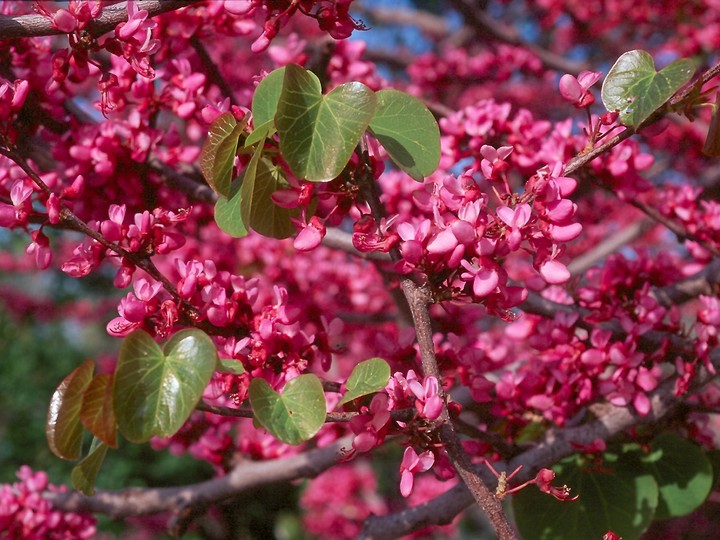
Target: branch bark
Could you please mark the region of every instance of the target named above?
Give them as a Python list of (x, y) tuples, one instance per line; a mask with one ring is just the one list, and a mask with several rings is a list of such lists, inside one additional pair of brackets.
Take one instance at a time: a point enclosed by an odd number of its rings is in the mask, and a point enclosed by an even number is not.
[(313, 478), (334, 465), (342, 458), (342, 450), (351, 445), (351, 438), (344, 438), (327, 447), (307, 451), (291, 457), (259, 462), (247, 461), (238, 465), (226, 476), (193, 485), (163, 488), (133, 488), (117, 491), (99, 491), (93, 496), (89, 497), (76, 492), (47, 492), (43, 495), (55, 508), (68, 512), (93, 512), (105, 514), (117, 519), (132, 516), (146, 515), (169, 511), (180, 513), (187, 509), (205, 508), (249, 490), (273, 483), (289, 481), (304, 478)]
[[(515, 478), (519, 484), (531, 479), (542, 468), (551, 466), (561, 459), (577, 452), (576, 445), (588, 445), (597, 439), (607, 440), (631, 427), (658, 422), (673, 412), (682, 400), (674, 396), (674, 380), (668, 380), (651, 395), (651, 412), (646, 416), (641, 416), (627, 408), (619, 408), (608, 405), (604, 414), (595, 420), (581, 426), (548, 431), (537, 445), (507, 462), (493, 463), (496, 469), (502, 471), (512, 471), (519, 466), (524, 467)], [(464, 484), (458, 484), (440, 496), (423, 504), (391, 515), (370, 517), (356, 540), (391, 540), (430, 525), (440, 525), (449, 523), (459, 513), (474, 501)], [(715, 377), (704, 370), (698, 378), (695, 387), (699, 388)], [(481, 466), (477, 472), (485, 482), (492, 482), (493, 478), (488, 470)], [(716, 369), (720, 368), (720, 351), (715, 350), (711, 356)]]
[[(16, 16), (0, 16), (0, 41), (16, 38), (59, 35), (66, 33), (53, 27), (50, 20), (43, 15), (30, 15)], [(127, 7), (127, 1), (104, 7), (99, 17), (93, 20), (89, 27), (89, 31), (93, 37), (98, 37), (115, 28), (117, 24), (128, 20)], [(147, 10), (150, 17), (185, 7), (199, 2), (201, 0), (137, 0), (137, 10)]]

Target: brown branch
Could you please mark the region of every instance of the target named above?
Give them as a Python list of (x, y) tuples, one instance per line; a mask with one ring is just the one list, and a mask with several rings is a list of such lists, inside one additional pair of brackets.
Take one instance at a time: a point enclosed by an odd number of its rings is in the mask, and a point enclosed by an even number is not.
[[(53, 27), (49, 18), (41, 15), (28, 14), (19, 16), (0, 16), (0, 41), (16, 38), (57, 35), (66, 33)], [(104, 7), (100, 15), (90, 23), (88, 29), (93, 37), (98, 37), (115, 28), (117, 24), (128, 20), (127, 7), (127, 1)], [(199, 2), (201, 0), (137, 0), (137, 10), (147, 10), (150, 17), (185, 7)]]
[[(462, 447), (460, 440), (452, 424), (447, 406), (447, 395), (441, 385), (439, 391), (443, 404), (443, 409), (438, 421), (440, 423), (439, 434), (446, 450), (450, 461), (461, 479), (492, 524), (500, 540), (514, 540), (516, 535), (505, 514), (499, 501), (476, 473), (469, 457)], [(433, 300), (429, 291), (418, 285), (409, 277), (402, 277), (399, 282), (410, 312), (421, 357), (422, 370), (425, 377), (432, 376), (440, 382), (442, 378), (437, 362), (432, 334), (432, 327), (429, 307)], [(385, 216), (385, 210), (380, 199), (379, 187), (375, 181), (368, 166), (366, 172), (361, 179), (361, 189), (374, 217), (378, 224)], [(390, 251), (392, 260), (398, 260), (402, 257), (396, 248)], [(367, 164), (367, 153), (363, 151), (364, 160)]]
[[(202, 400), (196, 407), (197, 410), (216, 414), (221, 416), (243, 418), (253, 418), (253, 411), (249, 408), (234, 408), (210, 405)], [(325, 423), (344, 423), (348, 422), (353, 418), (363, 413), (353, 411), (348, 412), (330, 412), (326, 413)], [(396, 421), (407, 422), (411, 421), (416, 415), (416, 410), (411, 408), (403, 409), (391, 411), (391, 418)]]
[(560, 55), (521, 38), (514, 28), (507, 27), (498, 21), (491, 18), (484, 10), (480, 9), (467, 0), (450, 0), (450, 4), (455, 8), (476, 31), (479, 36), (489, 38), (523, 48), (536, 55), (547, 68), (576, 75), (589, 68), (585, 64), (572, 62)]
[[(650, 395), (651, 411), (647, 416), (642, 416), (628, 408), (618, 408), (607, 404), (604, 414), (593, 421), (577, 427), (549, 430), (537, 445), (507, 462), (494, 463), (496, 470), (511, 472), (519, 466), (523, 467), (515, 479), (519, 483), (532, 479), (539, 469), (549, 467), (565, 457), (577, 453), (577, 445), (588, 445), (598, 439), (608, 440), (632, 427), (659, 422), (681, 405), (683, 398), (677, 398), (674, 394), (674, 380), (668, 380)], [(464, 484), (459, 484), (440, 496), (419, 506), (386, 516), (372, 516), (366, 520), (363, 530), (356, 540), (392, 540), (432, 524), (446, 524), (474, 501)], [(703, 370), (694, 385), (696, 389), (712, 380), (714, 376)], [(487, 482), (493, 482), (493, 476), (483, 466), (477, 472)], [(716, 369), (720, 368), (720, 351), (715, 350), (711, 356)]]
[(190, 43), (200, 59), (210, 81), (217, 86), (226, 97), (230, 98), (230, 102), (233, 106), (238, 104), (233, 91), (219, 69), (217, 64), (212, 58), (198, 37), (196, 35), (190, 38)]
[(578, 276), (582, 274), (597, 263), (627, 244), (641, 236), (651, 228), (654, 224), (649, 218), (643, 218), (632, 223), (621, 231), (615, 232), (609, 237), (596, 245), (590, 250), (576, 257), (567, 265), (568, 269), (573, 276)]
[(325, 448), (310, 450), (291, 457), (264, 461), (244, 461), (237, 466), (226, 476), (192, 485), (162, 488), (133, 488), (117, 491), (98, 490), (94, 496), (89, 497), (76, 492), (47, 492), (42, 495), (56, 508), (68, 512), (93, 512), (105, 514), (117, 519), (132, 516), (146, 515), (169, 511), (180, 513), (188, 509), (206, 508), (243, 492), (276, 482), (285, 482), (303, 478), (313, 478), (334, 465), (342, 458), (343, 450), (351, 444), (351, 438), (344, 438)]
[(687, 230), (684, 226), (663, 215), (659, 210), (637, 199), (633, 199), (628, 203), (640, 210), (655, 221), (663, 225), (677, 236), (680, 241), (691, 240), (697, 243), (717, 257), (720, 257), (720, 249), (700, 236)]

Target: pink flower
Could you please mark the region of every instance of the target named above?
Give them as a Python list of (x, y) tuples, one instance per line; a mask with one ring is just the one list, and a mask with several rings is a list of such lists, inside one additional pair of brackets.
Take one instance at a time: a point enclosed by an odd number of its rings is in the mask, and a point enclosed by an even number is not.
[(496, 149), (488, 145), (483, 145), (480, 150), (483, 157), (481, 164), (481, 171), (486, 178), (491, 181), (502, 181), (504, 173), (510, 168), (510, 164), (504, 160), (513, 152), (513, 146), (503, 146)]
[(535, 479), (535, 482), (541, 492), (549, 494), (561, 501), (575, 501), (580, 495), (570, 496), (570, 489), (565, 485), (558, 487), (552, 486), (551, 483), (555, 478), (555, 472), (549, 469), (543, 468), (538, 473)]
[(559, 85), (561, 95), (567, 101), (571, 103), (577, 108), (583, 108), (588, 107), (594, 103), (595, 99), (589, 89), (593, 85), (600, 79), (602, 73), (598, 72), (582, 71), (577, 78), (570, 74), (566, 74), (561, 77)]
[(29, 255), (34, 255), (36, 265), (39, 269), (43, 270), (49, 267), (52, 257), (52, 253), (49, 246), (49, 240), (46, 235), (43, 234), (41, 229), (32, 232), (31, 236), (33, 240), (31, 244), (27, 247), (26, 252)]
[(461, 260), (461, 264), (467, 271), (459, 276), (465, 281), (472, 281), (472, 288), (474, 296), (481, 298), (485, 297), (492, 293), (497, 289), (499, 282), (499, 275), (494, 263), (490, 262), (489, 258), (484, 257), (474, 259), (472, 264), (465, 260)]
[(293, 242), (295, 249), (299, 251), (309, 251), (317, 247), (321, 242), (326, 232), (325, 224), (316, 216), (312, 216), (308, 224), (302, 229)]
[(412, 447), (406, 447), (400, 467), (401, 478), (400, 483), (400, 491), (403, 497), (408, 497), (412, 492), (414, 481), (414, 475), (429, 470), (432, 466), (435, 460), (434, 455), (429, 450), (418, 455)]

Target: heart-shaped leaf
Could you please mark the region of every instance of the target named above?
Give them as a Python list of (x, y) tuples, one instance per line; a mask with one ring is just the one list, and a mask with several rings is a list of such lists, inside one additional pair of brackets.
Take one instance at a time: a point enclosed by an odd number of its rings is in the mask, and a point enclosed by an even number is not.
[(628, 126), (637, 127), (656, 111), (692, 77), (695, 69), (694, 63), (689, 59), (679, 59), (658, 72), (656, 71), (654, 61), (650, 54), (642, 50), (633, 50), (621, 55), (609, 72), (603, 83), (601, 94), (603, 103), (609, 112), (619, 110), (622, 123)]
[(381, 358), (371, 358), (356, 365), (346, 383), (346, 392), (342, 399), (338, 405), (342, 405), (359, 397), (373, 393), (382, 390), (388, 383), (390, 376), (390, 367), (386, 361)]
[(265, 159), (260, 159), (255, 168), (251, 170), (249, 166), (242, 176), (242, 186), (240, 192), (240, 210), (243, 223), (262, 235), (274, 238), (286, 238), (294, 234), (296, 229), (291, 220), (298, 212), (294, 209), (283, 208), (275, 204), (271, 197), (273, 193), (279, 189), (287, 187), (282, 170)]
[(219, 228), (229, 235), (235, 238), (240, 238), (247, 235), (248, 231), (242, 219), (240, 208), (241, 204), (240, 200), (241, 196), (241, 183), (240, 179), (235, 179), (231, 185), (229, 194), (229, 198), (220, 195), (215, 205), (214, 214), (216, 222)]
[(117, 429), (113, 403), (113, 387), (112, 374), (98, 374), (91, 382), (85, 392), (80, 415), (80, 419), (84, 427), (96, 437), (113, 448), (117, 448)]
[(225, 112), (213, 121), (210, 127), (208, 137), (203, 146), (199, 162), (201, 171), (207, 182), (214, 191), (227, 197), (229, 193), (233, 167), (240, 135), (248, 121), (247, 117), (238, 124), (231, 112)]
[(278, 439), (288, 444), (296, 445), (309, 439), (319, 431), (326, 419), (326, 405), (322, 385), (319, 379), (314, 374), (304, 374), (293, 379), (286, 384), (281, 395), (277, 392), (263, 379), (259, 378), (253, 379), (249, 387), (249, 396), (255, 420), (264, 428)]
[(71, 481), (73, 487), (88, 496), (94, 495), (96, 478), (100, 468), (103, 463), (109, 447), (98, 439), (94, 439), (88, 454), (79, 464), (74, 467), (71, 473)]
[(93, 360), (87, 360), (65, 377), (52, 396), (48, 412), (46, 427), (46, 433), (49, 447), (54, 454), (63, 459), (70, 460), (77, 460), (81, 457), (83, 428), (80, 419), (80, 413), (83, 401), (83, 394), (91, 382), (94, 370), (94, 364)]
[(163, 352), (147, 332), (139, 330), (127, 337), (121, 346), (115, 375), (114, 394), (115, 413), (120, 431), (131, 442), (145, 442), (153, 436), (167, 437), (176, 433), (195, 408), (217, 365), (217, 351), (211, 339), (203, 332), (197, 329), (189, 329), (178, 332), (166, 344)]
[(693, 511), (705, 501), (713, 485), (713, 471), (711, 463), (697, 445), (673, 433), (667, 433), (657, 437), (651, 444), (651, 452), (643, 458), (643, 462), (658, 482), (660, 498), (654, 519), (666, 519), (686, 515)]
[(395, 164), (417, 181), (423, 181), (424, 177), (433, 173), (438, 168), (440, 157), (440, 134), (438, 125), (432, 114), (422, 102), (414, 97), (393, 89), (385, 89), (376, 92), (377, 102), (375, 113), (369, 126), (372, 133), (384, 147)]
[(296, 65), (291, 64), (285, 67), (284, 79), (275, 117), (275, 123), (280, 139), (280, 150), (294, 175), (300, 178), (315, 181), (328, 181), (338, 176), (348, 162), (357, 144), (371, 121), (375, 109), (376, 99), (374, 92), (362, 83), (354, 82), (341, 85), (324, 97), (321, 92), (321, 83), (315, 75)]
[(512, 502), (517, 525), (523, 540), (598, 540), (609, 530), (628, 540), (637, 539), (651, 522), (658, 503), (658, 487), (653, 476), (644, 468), (637, 451), (619, 454), (604, 453), (602, 468), (597, 471), (580, 456), (572, 456), (563, 460), (552, 469), (558, 474), (553, 484), (569, 486), (580, 497), (574, 501), (560, 501), (530, 485), (512, 497)]
[(262, 126), (270, 122), (274, 125), (274, 120), (283, 86), (286, 67), (282, 67), (269, 73), (258, 85), (253, 95), (251, 108), (253, 115), (253, 121), (256, 131)]

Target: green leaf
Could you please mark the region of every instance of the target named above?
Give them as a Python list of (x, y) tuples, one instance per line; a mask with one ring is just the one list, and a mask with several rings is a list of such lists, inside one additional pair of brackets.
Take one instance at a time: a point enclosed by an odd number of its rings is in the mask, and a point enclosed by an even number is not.
[(372, 358), (359, 363), (355, 366), (347, 381), (346, 386), (347, 391), (338, 405), (342, 405), (359, 397), (373, 393), (382, 390), (388, 383), (390, 376), (390, 367), (386, 361), (381, 358)]
[(658, 487), (652, 475), (645, 470), (637, 452), (619, 455), (605, 453), (602, 470), (597, 471), (580, 456), (572, 456), (563, 460), (552, 469), (558, 474), (552, 485), (567, 485), (579, 498), (574, 501), (560, 501), (548, 494), (540, 492), (535, 486), (528, 486), (513, 497), (512, 501), (516, 522), (523, 540), (598, 540), (610, 529), (625, 540), (636, 540), (651, 523), (658, 501)]
[(71, 481), (73, 488), (78, 490), (87, 496), (92, 496), (95, 492), (95, 483), (98, 472), (103, 463), (109, 447), (98, 439), (94, 439), (88, 454), (79, 464), (74, 467), (71, 473)]
[(658, 482), (660, 499), (655, 515), (655, 519), (667, 519), (689, 514), (703, 503), (709, 494), (713, 485), (713, 470), (711, 464), (702, 451), (696, 444), (673, 433), (667, 433), (659, 436), (651, 443), (651, 452), (642, 460)]
[(231, 185), (228, 199), (220, 194), (216, 202), (214, 210), (215, 220), (219, 228), (229, 235), (235, 238), (240, 238), (246, 236), (248, 232), (241, 215), (241, 183), (240, 179), (235, 179)]
[(94, 370), (94, 364), (93, 360), (87, 360), (64, 378), (53, 394), (49, 407), (46, 425), (46, 434), (50, 450), (60, 458), (68, 460), (77, 460), (81, 457), (83, 428), (80, 419), (80, 414), (85, 390), (91, 382)]
[(217, 367), (217, 371), (224, 373), (239, 375), (245, 373), (245, 369), (241, 361), (234, 359), (221, 359)]
[(243, 223), (262, 235), (274, 238), (286, 238), (295, 234), (295, 227), (290, 219), (297, 214), (297, 210), (283, 208), (275, 204), (271, 197), (274, 192), (286, 186), (282, 170), (265, 159), (261, 159), (253, 170), (248, 167), (242, 177), (242, 185), (240, 193), (240, 208)]
[(293, 379), (286, 384), (282, 394), (277, 393), (264, 379), (258, 378), (253, 379), (249, 387), (249, 396), (255, 419), (260, 425), (278, 439), (288, 444), (296, 445), (309, 439), (319, 431), (326, 419), (326, 405), (322, 385), (318, 377), (312, 374), (304, 374)]
[(203, 332), (197, 329), (187, 329), (174, 334), (162, 351), (150, 335), (143, 331), (136, 331), (125, 339), (120, 349), (115, 377), (114, 394), (115, 413), (120, 431), (131, 442), (145, 442), (153, 436), (167, 437), (177, 432), (195, 408), (217, 365), (217, 351), (211, 339)]
[(200, 157), (200, 169), (207, 182), (214, 191), (227, 197), (229, 193), (233, 167), (238, 145), (239, 138), (248, 120), (246, 117), (239, 125), (231, 112), (225, 112), (213, 121), (210, 127), (208, 137), (203, 146)]
[(421, 181), (437, 169), (440, 159), (440, 134), (438, 125), (432, 114), (422, 102), (414, 97), (393, 89), (385, 89), (376, 92), (377, 106), (369, 128), (386, 150), (395, 164), (417, 181)]
[(264, 142), (265, 139), (270, 136), (275, 132), (274, 123), (272, 119), (267, 122), (260, 125), (253, 130), (248, 136), (245, 141), (245, 147), (247, 148), (252, 146), (260, 142)]
[(603, 103), (609, 112), (620, 111), (620, 119), (624, 125), (637, 127), (656, 111), (692, 77), (695, 69), (694, 63), (689, 59), (681, 59), (672, 63), (660, 71), (656, 72), (653, 57), (644, 50), (633, 50), (620, 56), (609, 72), (603, 83), (601, 94)]
[(274, 123), (274, 119), (282, 91), (286, 68), (282, 67), (269, 73), (258, 85), (253, 95), (251, 108), (253, 115), (253, 121), (256, 131), (260, 126), (270, 122)]
[(113, 382), (111, 374), (97, 374), (85, 391), (80, 415), (80, 419), (84, 427), (97, 438), (113, 448), (117, 448), (117, 428), (113, 402)]
[(338, 176), (348, 162), (357, 144), (371, 121), (375, 109), (376, 99), (374, 92), (362, 83), (354, 82), (341, 85), (323, 97), (319, 79), (313, 74), (296, 65), (285, 66), (284, 82), (275, 117), (275, 124), (280, 137), (280, 151), (295, 176), (312, 181), (328, 181)]

